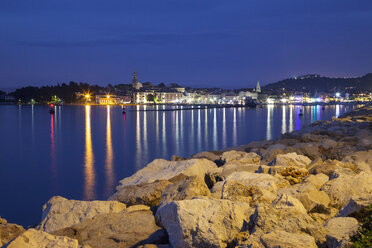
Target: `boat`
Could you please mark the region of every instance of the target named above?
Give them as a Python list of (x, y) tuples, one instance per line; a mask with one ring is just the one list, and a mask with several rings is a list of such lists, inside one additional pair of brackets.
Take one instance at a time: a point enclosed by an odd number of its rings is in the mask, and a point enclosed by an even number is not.
[(50, 105), (49, 115), (50, 113), (51, 115), (55, 113), (55, 111), (53, 107), (55, 105), (51, 104)]

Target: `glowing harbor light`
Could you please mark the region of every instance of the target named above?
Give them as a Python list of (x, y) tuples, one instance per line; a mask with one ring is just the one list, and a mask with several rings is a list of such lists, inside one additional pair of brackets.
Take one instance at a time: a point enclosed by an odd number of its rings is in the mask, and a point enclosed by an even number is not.
[(334, 95), (337, 97), (340, 97), (341, 94), (338, 92)]
[(106, 98), (110, 98), (110, 95), (106, 95)]
[(283, 103), (287, 103), (288, 99), (284, 98), (282, 98), (281, 101)]
[(268, 104), (274, 104), (274, 99), (268, 98), (267, 101)]

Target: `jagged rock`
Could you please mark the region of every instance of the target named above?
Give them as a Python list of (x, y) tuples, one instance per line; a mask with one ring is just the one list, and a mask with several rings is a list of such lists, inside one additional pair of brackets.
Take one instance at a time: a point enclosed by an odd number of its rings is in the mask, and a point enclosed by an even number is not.
[(250, 153), (246, 153), (246, 152), (231, 150), (233, 151), (229, 151), (222, 153), (221, 160), (226, 162), (224, 163), (231, 163), (250, 164), (255, 164), (259, 165), (260, 163), (261, 157), (257, 154), (252, 152)]
[(363, 216), (365, 212), (372, 203), (372, 194), (364, 194), (366, 195), (352, 197), (343, 209), (341, 209), (337, 215), (339, 217), (354, 217), (358, 218), (359, 217), (363, 217)]
[(289, 195), (285, 194), (280, 194), (272, 203), (273, 207), (276, 209), (289, 209), (289, 208), (300, 213), (305, 214), (307, 213), (307, 211), (304, 207), (302, 203), (297, 199)]
[(275, 158), (276, 156), (280, 154), (284, 154), (289, 153), (285, 151), (280, 149), (272, 149), (269, 151), (263, 150), (265, 149), (260, 149), (260, 155), (263, 157), (262, 162), (262, 163), (266, 164), (272, 162)]
[(124, 210), (127, 212), (132, 212), (137, 211), (148, 210), (152, 209), (148, 206), (144, 205), (132, 205), (134, 206), (130, 206)]
[(233, 173), (239, 171), (247, 171), (245, 172), (255, 173), (259, 171), (261, 166), (256, 164), (241, 164), (227, 163), (229, 164), (225, 164), (222, 168), (221, 176), (222, 178), (226, 178), (232, 174)]
[(301, 155), (296, 154), (298, 153), (289, 153), (285, 154), (278, 154), (275, 158), (273, 162), (273, 165), (282, 166), (293, 166), (306, 168), (311, 162), (311, 161), (308, 157)]
[(192, 158), (204, 158), (214, 162), (215, 161), (219, 160), (221, 155), (222, 155), (222, 152), (212, 151), (206, 151), (202, 152), (192, 155)]
[(310, 175), (305, 178), (303, 182), (306, 183), (310, 183), (315, 186), (318, 190), (329, 180), (329, 176), (326, 175), (322, 173), (321, 173), (314, 175)]
[(162, 159), (156, 159), (142, 169), (138, 171), (130, 177), (124, 178), (117, 187), (117, 191), (126, 186), (139, 184), (144, 183), (149, 183), (153, 182), (157, 180), (168, 180), (183, 173), (186, 176), (198, 176), (204, 179), (206, 173), (216, 168), (217, 168), (216, 164), (209, 160), (205, 159), (193, 159), (181, 161), (169, 161)]
[(141, 204), (149, 206), (155, 206), (159, 205), (162, 190), (169, 184), (172, 183), (167, 180), (157, 180), (150, 183), (144, 183), (136, 185), (130, 185), (122, 187), (112, 196), (108, 200), (114, 200), (122, 202), (130, 206), (133, 205)]
[(356, 152), (354, 153), (350, 156), (345, 157), (344, 162), (349, 162), (355, 164), (359, 170), (367, 170), (372, 171), (372, 150), (368, 150), (370, 151), (362, 151)]
[(299, 213), (299, 212), (292, 208), (280, 209), (276, 209), (271, 206), (265, 205), (260, 205), (256, 207), (255, 213), (251, 216), (249, 224), (249, 232), (254, 234), (260, 236), (265, 233), (271, 232), (279, 230), (285, 231), (291, 233), (306, 233), (314, 237), (317, 244), (321, 244), (325, 242), (326, 231), (325, 231), (324, 227), (317, 222), (308, 215)]
[(0, 218), (0, 247), (16, 237), (25, 231), (23, 227), (19, 225), (15, 224), (7, 223), (8, 222), (4, 219)]
[(252, 210), (247, 203), (235, 202), (227, 200), (219, 200), (212, 198), (203, 197), (189, 200), (177, 201), (171, 202), (158, 209), (162, 225), (164, 226), (168, 233), (171, 246), (175, 248), (182, 247), (226, 247), (235, 237), (239, 232), (244, 231), (249, 220)]
[(268, 174), (252, 173), (242, 171), (240, 172), (235, 172), (228, 177), (225, 181), (232, 180), (247, 186), (257, 186), (267, 190), (275, 194), (276, 194), (277, 189), (277, 185), (275, 184), (280, 180)]
[(321, 189), (327, 193), (330, 198), (331, 202), (331, 206), (332, 206), (338, 209), (342, 208), (347, 204), (351, 197), (355, 197), (362, 196), (366, 194), (372, 194), (372, 172), (368, 171), (362, 171), (362, 172), (354, 176), (349, 175), (345, 174), (341, 174), (340, 176), (329, 181), (323, 185)]
[(329, 176), (331, 173), (331, 172), (341, 168), (347, 168), (353, 171), (357, 168), (355, 164), (348, 162), (343, 162), (336, 160), (331, 160), (329, 159), (322, 162), (323, 163), (316, 164), (312, 166), (309, 168), (309, 172), (312, 174), (317, 174), (321, 173), (325, 174)]
[(273, 150), (274, 149), (285, 150), (287, 147), (288, 146), (280, 143), (278, 143), (276, 144), (270, 145), (267, 149), (267, 151)]
[(307, 234), (303, 233), (300, 234), (296, 233), (290, 233), (283, 231), (277, 230), (279, 231), (276, 231), (270, 232), (261, 236), (261, 240), (263, 244), (264, 244), (266, 248), (281, 248), (279, 247), (286, 248), (317, 248), (317, 246), (313, 237)]
[(349, 242), (350, 236), (354, 235), (357, 231), (359, 227), (358, 221), (354, 218), (348, 217), (336, 217), (326, 222), (325, 227), (327, 232), (326, 241), (329, 248), (338, 248), (349, 247), (351, 243)]
[(220, 181), (222, 181), (224, 180), (224, 176), (222, 176), (222, 167), (219, 167), (210, 171), (206, 174), (204, 179), (206, 184), (207, 184), (208, 188), (212, 188), (214, 184), (215, 184)]
[(200, 177), (194, 176), (186, 177), (181, 179), (176, 182), (165, 187), (161, 194), (161, 200), (160, 204), (167, 203), (171, 201), (178, 200), (190, 199), (196, 196), (210, 196), (211, 194), (207, 186), (204, 181)]
[(119, 212), (125, 209), (126, 205), (122, 203), (115, 201), (87, 201), (69, 200), (65, 198), (59, 196), (55, 196), (50, 199), (43, 207), (42, 214), (42, 220), (38, 228), (41, 230), (49, 233), (59, 229), (73, 225), (81, 222), (86, 219), (90, 219), (98, 214), (107, 213), (112, 213)]
[(223, 185), (222, 190), (222, 199), (227, 199), (227, 200), (244, 202), (251, 203), (251, 205), (255, 205), (259, 202), (266, 202), (271, 203), (275, 199), (276, 195), (269, 191), (265, 189), (255, 185), (249, 186), (244, 185), (233, 180), (226, 180)]
[(62, 248), (79, 248), (77, 239), (72, 239), (67, 237), (59, 236), (52, 235), (42, 231), (36, 230), (31, 228), (21, 234), (16, 238), (6, 245), (5, 248)]
[(146, 245), (142, 245), (135, 247), (138, 248), (171, 248), (169, 244), (144, 244)]
[(269, 174), (274, 175), (279, 175), (283, 178), (287, 180), (291, 184), (295, 184), (299, 183), (309, 174), (307, 169), (294, 166), (278, 166), (274, 165), (276, 166), (271, 166), (270, 171), (269, 169)]
[(142, 210), (138, 211), (123, 211), (119, 213), (113, 213), (97, 215), (92, 219), (86, 220), (78, 224), (54, 232), (55, 235), (61, 235), (77, 239), (80, 244), (92, 246), (92, 248), (111, 247), (115, 248), (130, 247), (134, 247), (146, 244), (167, 244), (168, 242), (166, 234), (164, 230), (155, 224), (155, 219), (152, 212), (149, 210)]

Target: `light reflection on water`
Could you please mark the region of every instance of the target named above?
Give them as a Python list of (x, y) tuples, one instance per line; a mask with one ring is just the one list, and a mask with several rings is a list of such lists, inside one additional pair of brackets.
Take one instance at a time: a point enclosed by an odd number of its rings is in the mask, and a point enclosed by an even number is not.
[[(171, 111), (135, 111), (146, 109), (140, 106), (128, 106), (126, 114), (122, 114), (122, 108), (118, 106), (55, 106), (56, 113), (50, 117), (48, 106), (0, 106), (0, 138), (1, 155), (0, 160), (0, 173), (7, 176), (0, 179), (0, 199), (8, 199), (0, 204), (0, 215), (14, 222), (27, 225), (38, 223), (40, 208), (52, 195), (58, 194), (71, 199), (105, 199), (112, 193), (119, 180), (132, 174), (156, 158), (168, 159), (173, 155), (187, 157), (202, 151), (215, 150), (236, 146), (263, 139), (274, 139), (283, 133), (293, 131), (318, 120), (331, 120), (332, 117), (351, 110), (354, 106), (326, 106), (324, 110), (319, 106), (299, 106), (295, 105), (279, 106), (268, 105), (262, 108), (252, 109), (238, 108), (202, 109)], [(30, 203), (27, 214), (22, 214), (25, 200)], [(303, 109), (304, 116), (298, 116), (301, 108)], [(161, 110), (169, 107), (155, 106)], [(147, 106), (146, 110), (152, 110), (153, 106)], [(18, 192), (16, 196), (13, 192)]]

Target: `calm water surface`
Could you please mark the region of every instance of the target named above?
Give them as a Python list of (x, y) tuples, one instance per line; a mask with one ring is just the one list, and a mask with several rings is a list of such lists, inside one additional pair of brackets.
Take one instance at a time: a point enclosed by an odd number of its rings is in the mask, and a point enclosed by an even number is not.
[[(206, 150), (215, 150), (249, 143), (250, 141), (275, 138), (283, 133), (293, 131), (318, 120), (329, 120), (333, 117), (349, 111), (355, 107), (342, 105), (328, 106), (323, 111), (320, 106), (304, 106), (304, 116), (299, 117), (300, 106), (268, 106), (256, 109), (234, 108), (187, 110), (177, 111), (142, 111), (153, 110), (153, 106), (129, 107), (127, 113), (123, 115), (120, 106), (57, 106), (55, 115), (49, 115), (47, 106), (0, 106), (0, 215), (9, 221), (27, 226), (38, 223), (40, 219), (42, 206), (52, 195), (60, 195), (70, 199), (105, 199), (110, 196), (119, 180), (132, 174), (156, 158), (169, 159), (172, 155), (187, 156)], [(164, 106), (157, 106), (161, 110)]]

